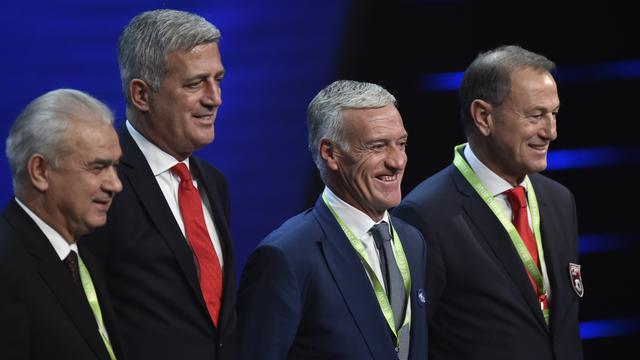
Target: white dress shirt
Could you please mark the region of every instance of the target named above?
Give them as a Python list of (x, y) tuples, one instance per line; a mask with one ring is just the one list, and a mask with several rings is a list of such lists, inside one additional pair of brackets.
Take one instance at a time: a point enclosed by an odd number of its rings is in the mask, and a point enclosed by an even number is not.
[(45, 222), (25, 205), (16, 197), (15, 199), (17, 203), (35, 223), (49, 241), (56, 252), (61, 261), (66, 259), (70, 252), (73, 251), (78, 255), (78, 248), (76, 243), (69, 244), (60, 234)]
[[(151, 169), (169, 207), (179, 227), (186, 239), (184, 224), (178, 200), (178, 191), (180, 180), (178, 176), (171, 171), (171, 168), (179, 162), (176, 159), (149, 141), (132, 126), (127, 119), (126, 126), (133, 139), (145, 157)], [(213, 214), (207, 197), (205, 191), (199, 191), (201, 199), (207, 229), (220, 263), (222, 270), (224, 261), (219, 236), (214, 225)], [(198, 183), (192, 172), (193, 185), (198, 189)], [(190, 170), (189, 157), (182, 161)]]
[[(480, 161), (473, 152), (469, 144), (465, 144), (464, 152), (464, 156), (470, 166), (480, 181), (495, 199), (498, 205), (508, 219), (513, 219), (512, 211), (506, 195), (504, 192), (512, 188), (511, 184), (496, 174)], [(551, 300), (551, 290), (545, 262), (541, 262), (542, 272), (545, 287), (549, 301)], [(532, 227), (531, 214), (527, 204), (527, 210), (529, 226)], [(523, 187), (527, 191), (526, 181), (527, 176), (519, 185)]]
[[(368, 257), (367, 261), (379, 280), (383, 279), (380, 264), (380, 256), (372, 235), (369, 231), (374, 225), (384, 221), (391, 227), (388, 211), (385, 211), (382, 219), (375, 223), (370, 217), (360, 210), (347, 203), (332, 192), (326, 185), (323, 193), (329, 204), (344, 223), (352, 232), (355, 237), (360, 240)], [(406, 310), (409, 317), (411, 316), (410, 296), (407, 296)], [(384, 281), (380, 280), (381, 287), (386, 290)], [(395, 246), (392, 247), (395, 257)], [(371, 276), (366, 272), (370, 280), (371, 282)], [(392, 242), (394, 241), (392, 236)]]

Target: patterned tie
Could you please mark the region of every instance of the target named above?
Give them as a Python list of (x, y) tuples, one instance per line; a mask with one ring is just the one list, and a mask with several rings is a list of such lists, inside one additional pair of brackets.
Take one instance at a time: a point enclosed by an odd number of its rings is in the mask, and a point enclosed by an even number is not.
[[(527, 205), (524, 188), (521, 186), (517, 186), (503, 193), (507, 195), (508, 201), (511, 207), (513, 216), (513, 223), (536, 265), (540, 270), (540, 264), (536, 241), (528, 220)], [(528, 274), (532, 285), (537, 296), (539, 295), (538, 287), (531, 274)], [(538, 298), (544, 308), (548, 308), (546, 296), (542, 295)]]
[(81, 282), (80, 277), (78, 265), (78, 257), (75, 251), (71, 250), (67, 257), (63, 260), (71, 274), (74, 284), (79, 287), (81, 286)]
[(208, 311), (215, 325), (218, 326), (218, 317), (221, 305), (222, 287), (222, 272), (218, 257), (215, 251), (206, 226), (200, 196), (198, 191), (193, 185), (192, 179), (188, 169), (184, 163), (179, 163), (171, 168), (173, 173), (180, 177), (180, 183), (178, 193), (178, 198), (184, 224), (187, 239), (194, 253), (199, 271), (199, 280), (200, 286), (206, 305)]

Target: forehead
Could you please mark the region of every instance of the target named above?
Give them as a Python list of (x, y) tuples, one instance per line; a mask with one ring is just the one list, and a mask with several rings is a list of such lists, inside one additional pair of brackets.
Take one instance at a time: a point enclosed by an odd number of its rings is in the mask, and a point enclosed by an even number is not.
[(201, 44), (189, 50), (177, 50), (170, 52), (167, 56), (167, 73), (178, 72), (187, 72), (191, 71), (198, 72), (204, 71), (209, 72), (217, 72), (222, 71), (221, 57), (217, 43), (213, 42), (211, 43)]
[(76, 120), (72, 120), (67, 131), (65, 144), (67, 145), (67, 150), (72, 154), (76, 154), (84, 158), (93, 158), (99, 155), (103, 156), (115, 150), (120, 153), (119, 140), (113, 126), (94, 118), (94, 119), (80, 121)]
[(522, 68), (514, 71), (511, 75), (511, 86), (508, 100), (524, 106), (531, 104), (552, 108), (559, 106), (559, 100), (556, 83), (553, 77), (548, 71), (529, 68)]
[(343, 119), (346, 132), (351, 140), (360, 139), (366, 140), (372, 137), (386, 136), (395, 138), (405, 136), (406, 134), (400, 114), (394, 105), (390, 104), (379, 108), (347, 109), (342, 112)]

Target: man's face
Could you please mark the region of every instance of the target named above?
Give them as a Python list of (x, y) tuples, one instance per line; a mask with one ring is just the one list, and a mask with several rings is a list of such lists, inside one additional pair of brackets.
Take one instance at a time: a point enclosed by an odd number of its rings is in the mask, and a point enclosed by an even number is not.
[(83, 123), (72, 121), (66, 135), (64, 150), (57, 167), (48, 167), (46, 196), (51, 220), (55, 223), (50, 225), (68, 239), (75, 239), (106, 223), (108, 210), (116, 193), (122, 191), (122, 185), (117, 175), (116, 168), (121, 155), (121, 151), (118, 138), (112, 126), (97, 122)]
[(167, 58), (168, 64), (168, 69), (157, 93), (149, 92), (149, 116), (148, 133), (149, 139), (165, 151), (178, 159), (184, 159), (196, 150), (212, 142), (214, 138), (214, 127), (217, 111), (222, 102), (220, 84), (223, 78), (224, 71), (217, 43), (210, 43), (197, 46), (189, 51), (176, 51), (169, 53)]
[(405, 151), (407, 136), (400, 114), (394, 105), (389, 105), (380, 108), (358, 109), (348, 109), (343, 112), (345, 141), (348, 146), (347, 152), (335, 148), (335, 170), (335, 175), (333, 184), (337, 195), (348, 203), (362, 211), (376, 221), (381, 219), (386, 210), (399, 204), (401, 200), (401, 191), (400, 186), (407, 159)]
[(492, 129), (488, 139), (490, 156), (494, 163), (491, 167), (496, 173), (511, 183), (516, 184), (521, 182), (526, 174), (543, 171), (547, 165), (547, 153), (550, 142), (556, 139), (556, 118), (560, 105), (556, 84), (550, 73), (546, 71), (539, 71), (528, 68), (523, 68), (511, 73), (511, 92), (501, 106), (494, 108)]

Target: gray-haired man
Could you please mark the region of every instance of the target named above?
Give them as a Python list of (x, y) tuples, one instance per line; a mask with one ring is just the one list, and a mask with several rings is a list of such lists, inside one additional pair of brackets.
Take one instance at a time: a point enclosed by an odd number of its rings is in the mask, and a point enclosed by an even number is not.
[(116, 193), (123, 189), (115, 171), (121, 152), (111, 112), (104, 104), (90, 96), (77, 90), (61, 89), (49, 92), (32, 101), (17, 118), (12, 127), (6, 143), (6, 152), (12, 172), (15, 195), (0, 217), (0, 359), (83, 359), (120, 360), (124, 359), (113, 309), (106, 290), (105, 280), (96, 260), (84, 247), (78, 238), (105, 224), (108, 210)]
[(143, 13), (133, 18), (124, 30), (119, 40), (119, 61), (128, 122), (119, 133), (124, 155), (119, 171), (124, 187), (123, 194), (114, 202), (106, 227), (92, 236), (91, 245), (104, 263), (117, 314), (121, 322), (127, 355), (132, 359), (230, 359), (235, 357), (235, 306), (236, 286), (232, 245), (228, 225), (228, 202), (226, 179), (216, 168), (191, 155), (194, 151), (212, 142), (214, 137), (214, 124), (221, 99), (220, 83), (224, 75), (218, 44), (220, 33), (216, 27), (201, 17), (190, 13), (171, 10), (156, 10)]

